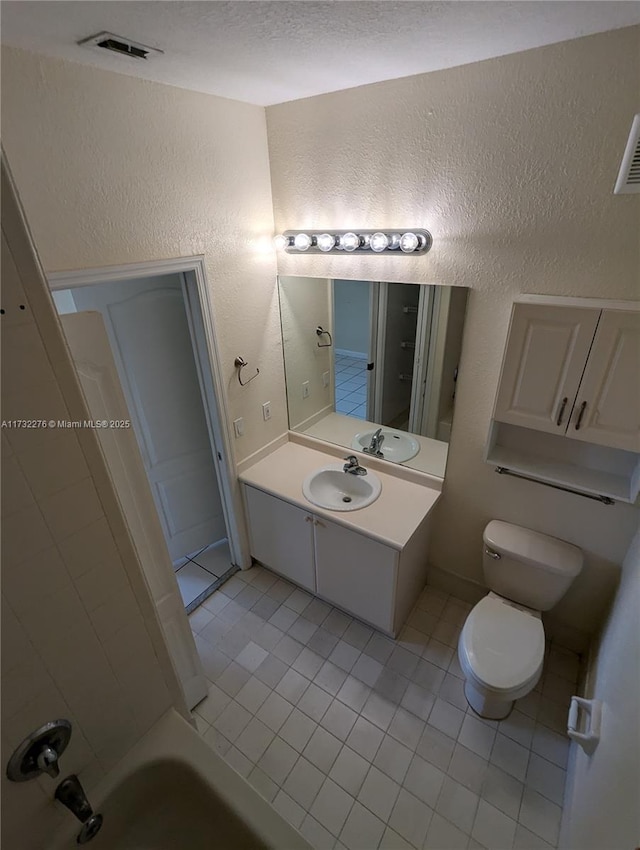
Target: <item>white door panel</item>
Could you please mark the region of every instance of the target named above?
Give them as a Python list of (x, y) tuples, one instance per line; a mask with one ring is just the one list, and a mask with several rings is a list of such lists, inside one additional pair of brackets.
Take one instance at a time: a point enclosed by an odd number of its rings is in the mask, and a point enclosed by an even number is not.
[(596, 309), (564, 307), (560, 308), (531, 304), (516, 304), (514, 311), (496, 405), (495, 420), (554, 433), (565, 433), (584, 367), (601, 311)]
[(375, 626), (387, 632), (393, 632), (393, 609), (398, 557), (397, 551), (379, 542), (331, 522), (314, 518), (315, 535), (314, 539), (317, 589), (318, 594)]
[(568, 435), (573, 438), (636, 452), (640, 451), (640, 314), (628, 311), (604, 310), (598, 328), (580, 387)]
[(104, 318), (152, 490), (171, 556), (173, 560), (225, 537), (226, 529), (192, 345), (179, 278), (175, 274), (139, 281), (78, 288), (73, 291), (75, 304), (79, 310), (100, 310)]
[(245, 493), (249, 523), (252, 556), (261, 563), (312, 592), (316, 592), (315, 570), (313, 556), (313, 518), (309, 513), (280, 499), (250, 486), (245, 486)]
[[(155, 603), (173, 662), (183, 687), (189, 709), (207, 694), (207, 684), (180, 594), (135, 434), (130, 429), (97, 429), (97, 433), (117, 495), (123, 510), (152, 597)], [(127, 420), (130, 416), (111, 351), (102, 316), (96, 312), (79, 312), (60, 317), (91, 415), (93, 419)]]

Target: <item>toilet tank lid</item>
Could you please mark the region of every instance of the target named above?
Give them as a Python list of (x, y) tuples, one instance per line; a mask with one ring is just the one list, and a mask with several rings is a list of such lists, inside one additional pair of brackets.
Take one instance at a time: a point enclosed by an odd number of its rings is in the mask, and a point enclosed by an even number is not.
[(578, 547), (553, 537), (502, 521), (493, 520), (486, 526), (483, 537), (484, 541), (487, 546), (503, 555), (507, 555), (555, 573), (573, 577), (579, 574), (583, 565), (583, 552)]

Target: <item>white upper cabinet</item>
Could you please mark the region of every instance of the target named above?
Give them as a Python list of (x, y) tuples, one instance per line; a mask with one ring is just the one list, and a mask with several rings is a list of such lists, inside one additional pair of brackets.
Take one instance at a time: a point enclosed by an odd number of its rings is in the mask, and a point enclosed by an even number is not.
[(562, 306), (522, 302), (515, 304), (495, 407), (494, 419), (509, 424), (565, 436), (593, 444), (636, 452), (640, 451), (640, 312), (626, 309)]
[(517, 302), (514, 308), (494, 415), (495, 420), (553, 433), (565, 433), (600, 315), (600, 310), (588, 308), (562, 307)]
[(640, 451), (640, 313), (636, 312), (604, 309), (602, 313), (593, 344), (586, 366), (567, 433), (572, 438), (588, 442), (636, 452)]

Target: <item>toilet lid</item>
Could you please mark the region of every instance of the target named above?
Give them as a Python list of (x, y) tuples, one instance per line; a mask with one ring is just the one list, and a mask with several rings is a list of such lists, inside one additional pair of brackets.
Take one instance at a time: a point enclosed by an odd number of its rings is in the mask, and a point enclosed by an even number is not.
[(461, 636), (461, 642), (474, 675), (487, 686), (496, 690), (509, 690), (526, 684), (538, 671), (543, 661), (545, 644), (544, 630), (540, 619), (489, 594), (473, 608), (466, 621)]

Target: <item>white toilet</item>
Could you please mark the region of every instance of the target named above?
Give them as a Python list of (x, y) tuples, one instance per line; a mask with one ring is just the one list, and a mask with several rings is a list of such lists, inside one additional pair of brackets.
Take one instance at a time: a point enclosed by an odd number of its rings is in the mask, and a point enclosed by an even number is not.
[(514, 701), (526, 695), (536, 686), (542, 672), (545, 648), (545, 638), (541, 612), (551, 609), (563, 596), (583, 567), (583, 555), (580, 549), (563, 541), (509, 523), (493, 520), (486, 526), (483, 536), (484, 544), (483, 567), (486, 584), (492, 591), (475, 605), (465, 621), (458, 643), (458, 657), (466, 680), (464, 688), (467, 701), (477, 714), (488, 719), (504, 719), (511, 711)]

